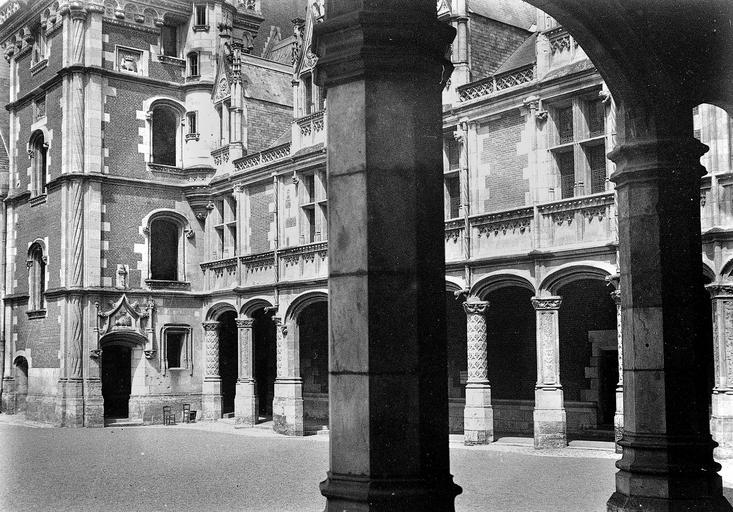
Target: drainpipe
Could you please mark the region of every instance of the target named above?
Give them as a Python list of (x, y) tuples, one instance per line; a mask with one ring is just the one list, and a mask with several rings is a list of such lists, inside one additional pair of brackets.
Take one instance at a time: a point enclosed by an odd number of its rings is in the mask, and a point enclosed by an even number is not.
[[(0, 396), (2, 396), (5, 365), (6, 349), (5, 301), (6, 267), (7, 225), (7, 207), (5, 201), (7, 197), (9, 189), (9, 170), (5, 169), (0, 174), (0, 240), (2, 244), (0, 247), (0, 298)], [(5, 138), (0, 131), (0, 139), (7, 154), (9, 154)]]
[(274, 268), (275, 276), (274, 299), (275, 312), (279, 306), (279, 278), (280, 274), (279, 269), (279, 257), (278, 253), (279, 247), (279, 232), (280, 228), (279, 221), (279, 180), (277, 175), (273, 176), (274, 200), (274, 223), (275, 227), (274, 240)]

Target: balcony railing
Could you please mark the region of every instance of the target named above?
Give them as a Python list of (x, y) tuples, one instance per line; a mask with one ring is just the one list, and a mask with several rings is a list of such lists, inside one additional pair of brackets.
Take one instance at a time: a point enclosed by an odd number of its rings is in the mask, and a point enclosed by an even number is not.
[(505, 90), (529, 83), (533, 82), (535, 77), (535, 69), (533, 64), (519, 69), (491, 76), (478, 81), (467, 84), (458, 88), (459, 100), (463, 102), (486, 96), (490, 96)]
[(261, 166), (290, 156), (291, 143), (287, 143), (282, 145), (278, 146), (235, 160), (234, 164), (237, 171), (240, 171)]

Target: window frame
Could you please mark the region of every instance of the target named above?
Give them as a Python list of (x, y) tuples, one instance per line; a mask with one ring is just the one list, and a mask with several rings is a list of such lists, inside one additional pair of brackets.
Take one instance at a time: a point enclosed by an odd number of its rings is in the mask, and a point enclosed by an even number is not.
[[(185, 114), (186, 112), (185, 107), (175, 100), (166, 98), (157, 98), (149, 105), (146, 116), (147, 121), (148, 163), (149, 165), (179, 168), (183, 167), (183, 144), (185, 139), (184, 130), (186, 122)], [(173, 165), (155, 161), (154, 144), (156, 130), (155, 119), (155, 110), (164, 108), (172, 111), (174, 120), (174, 126), (171, 131), (175, 133), (175, 157)]]
[(187, 78), (196, 78), (200, 77), (200, 57), (199, 52), (194, 51), (187, 53)]
[(46, 135), (43, 130), (35, 130), (30, 137), (28, 144), (28, 154), (31, 161), (31, 178), (30, 189), (32, 197), (41, 197), (46, 195), (48, 180), (48, 153), (49, 145), (46, 141)]
[[(170, 371), (181, 372), (188, 371), (191, 376), (193, 375), (194, 359), (194, 352), (192, 349), (192, 329), (190, 325), (186, 324), (166, 324), (161, 328), (160, 337), (161, 342), (160, 359), (160, 366), (163, 375)], [(180, 366), (176, 367), (170, 367), (168, 359), (168, 334), (182, 335), (179, 363), (184, 363)]]
[[(200, 30), (209, 30), (208, 15), (208, 4), (194, 4), (194, 22), (193, 26), (195, 31)], [(200, 15), (203, 11), (203, 19), (201, 19)]]
[[(181, 41), (181, 34), (180, 25), (170, 24), (163, 24), (160, 29), (159, 42), (160, 40), (159, 49), (159, 54), (166, 57), (180, 58), (182, 48)], [(175, 50), (173, 53), (169, 53), (170, 48), (166, 45), (171, 40), (175, 45)], [(173, 38), (166, 38), (165, 33), (167, 31), (172, 31), (174, 36)]]
[(48, 275), (47, 267), (48, 263), (44, 242), (40, 240), (35, 240), (28, 247), (26, 266), (28, 270), (28, 306), (27, 313), (30, 318), (45, 317), (46, 309), (46, 304), (45, 295), (47, 287)]
[[(186, 240), (192, 238), (194, 233), (187, 221), (180, 213), (174, 211), (165, 210), (154, 212), (147, 220), (143, 230), (147, 237), (147, 277), (145, 281), (149, 286), (163, 284), (187, 284), (186, 262), (187, 262)], [(153, 224), (160, 220), (168, 222), (176, 226), (177, 230), (176, 236), (177, 244), (176, 273), (176, 279), (172, 280), (153, 278), (153, 263), (152, 259), (154, 239), (153, 238)]]

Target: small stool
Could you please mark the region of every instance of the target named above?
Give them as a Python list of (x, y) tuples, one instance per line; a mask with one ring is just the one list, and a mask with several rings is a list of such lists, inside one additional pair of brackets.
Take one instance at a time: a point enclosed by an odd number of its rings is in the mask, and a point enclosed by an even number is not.
[(186, 423), (190, 423), (191, 410), (190, 409), (190, 404), (183, 404), (182, 407), (183, 407), (182, 418), (182, 422)]

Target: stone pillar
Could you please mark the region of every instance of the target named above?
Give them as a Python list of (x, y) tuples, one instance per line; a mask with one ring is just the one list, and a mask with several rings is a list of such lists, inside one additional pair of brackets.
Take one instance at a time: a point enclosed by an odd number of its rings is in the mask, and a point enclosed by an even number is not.
[(623, 410), (623, 357), (622, 328), (621, 299), (620, 290), (616, 289), (611, 294), (613, 300), (616, 306), (616, 315), (618, 362), (618, 370), (619, 376), (616, 389), (615, 397), (616, 407), (614, 415), (614, 427), (615, 449), (616, 453), (622, 453), (622, 447), (619, 443), (622, 438), (623, 434), (624, 415)]
[(217, 321), (206, 321), (201, 323), (205, 332), (204, 341), (205, 359), (204, 372), (204, 378), (202, 392), (202, 416), (204, 420), (217, 420), (221, 418), (222, 410), (221, 385), (221, 379), (219, 373), (219, 327), (220, 323)]
[(248, 427), (253, 426), (257, 423), (258, 415), (258, 400), (256, 382), (254, 376), (254, 357), (253, 328), (254, 320), (250, 318), (236, 319), (238, 330), (238, 338), (239, 372), (236, 387), (235, 404), (235, 427)]
[(466, 387), (466, 396), (464, 414), (464, 441), (466, 445), (483, 444), (490, 444), (493, 440), (493, 410), (491, 404), (491, 391), (487, 368), (488, 363), (487, 352), (487, 330), (485, 314), (489, 306), (489, 302), (469, 300), (463, 304), (467, 317), (467, 349), (468, 377)]
[(534, 445), (536, 449), (551, 448), (559, 448), (567, 445), (566, 430), (566, 412), (564, 406), (563, 390), (560, 381), (559, 350), (559, 335), (558, 314), (562, 299), (557, 295), (547, 297), (533, 297), (531, 301), (536, 313), (537, 372), (538, 376), (535, 393), (534, 424)]
[(699, 192), (703, 169), (698, 160), (707, 148), (692, 137), (692, 118), (688, 104), (669, 100), (649, 108), (619, 104), (619, 121), (624, 120), (627, 139), (608, 155), (618, 166), (612, 177), (618, 194), (619, 216), (620, 283), (623, 339), (624, 431), (622, 440), (623, 456), (617, 463), (616, 491), (608, 501), (608, 511), (731, 511), (731, 506), (723, 496), (718, 464), (713, 459), (714, 443), (709, 432), (709, 421), (706, 349), (699, 338), (699, 326), (704, 320), (702, 298), (698, 292), (702, 288)]
[(273, 428), (276, 432), (287, 435), (301, 436), (305, 434), (302, 389), (302, 380), (300, 376), (299, 359), (299, 352), (294, 340), (294, 334), (287, 323), (283, 324), (282, 319), (278, 317), (273, 317), (276, 328), (276, 362), (277, 374), (274, 386), (273, 413)]
[(428, 0), (327, 2), (326, 22), (315, 25), (315, 46), (320, 57), (317, 66), (319, 84), (328, 87), (329, 318), (330, 470), (321, 487), (329, 511), (452, 511), (458, 489), (449, 473), (446, 327), (445, 322), (444, 246), (441, 93), (452, 66), (443, 58), (455, 30), (437, 21), (436, 3)]
[(710, 421), (711, 433), (718, 446), (714, 451), (715, 458), (720, 459), (733, 458), (733, 285), (722, 285), (714, 284), (707, 286), (712, 302), (713, 320), (714, 365), (715, 369), (714, 384), (712, 392), (712, 413)]

